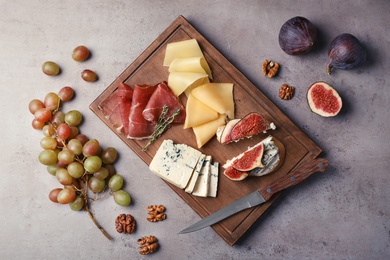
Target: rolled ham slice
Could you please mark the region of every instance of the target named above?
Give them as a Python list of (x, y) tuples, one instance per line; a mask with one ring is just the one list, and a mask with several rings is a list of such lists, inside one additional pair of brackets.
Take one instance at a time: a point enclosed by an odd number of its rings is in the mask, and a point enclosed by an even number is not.
[(118, 100), (119, 95), (118, 94), (118, 90), (115, 90), (110, 96), (101, 103), (98, 107), (102, 112), (105, 117), (113, 126), (118, 132), (123, 131), (123, 124), (121, 118), (120, 110)]
[(156, 123), (148, 121), (143, 117), (142, 113), (154, 91), (156, 90), (156, 86), (151, 86), (144, 84), (142, 85), (135, 85), (133, 94), (129, 116), (129, 122), (127, 134), (127, 137), (131, 139), (138, 139), (138, 140), (150, 138), (150, 137), (154, 130)]
[(186, 115), (185, 107), (181, 103), (178, 97), (176, 97), (168, 86), (166, 82), (162, 82), (158, 84), (156, 89), (151, 96), (150, 99), (142, 113), (143, 116), (147, 121), (155, 123), (158, 122), (160, 116), (163, 110), (164, 106), (168, 106), (169, 109), (166, 115), (166, 117), (172, 116), (174, 112), (180, 109), (180, 113), (175, 117), (172, 123), (184, 123)]

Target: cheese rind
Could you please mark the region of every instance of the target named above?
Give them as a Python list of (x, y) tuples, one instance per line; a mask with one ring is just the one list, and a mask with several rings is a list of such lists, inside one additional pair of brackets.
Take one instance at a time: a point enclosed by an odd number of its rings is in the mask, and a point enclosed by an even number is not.
[(206, 155), (202, 154), (199, 159), (196, 166), (195, 170), (194, 170), (192, 175), (185, 189), (186, 192), (188, 193), (192, 193), (194, 189), (196, 183), (199, 175), (203, 166), (203, 163), (205, 159)]
[(219, 172), (219, 164), (218, 162), (214, 162), (214, 163), (210, 165), (210, 179), (208, 191), (207, 196), (210, 197), (216, 197), (217, 195), (218, 186)]
[(192, 194), (196, 196), (207, 197), (210, 177), (210, 166), (212, 157), (209, 155), (207, 155), (203, 163), (203, 166), (199, 175), (193, 191)]
[(201, 152), (191, 147), (184, 144), (174, 144), (172, 140), (164, 140), (152, 160), (149, 166), (150, 170), (157, 175), (168, 182), (182, 189), (186, 187), (191, 177), (200, 157), (202, 154)]

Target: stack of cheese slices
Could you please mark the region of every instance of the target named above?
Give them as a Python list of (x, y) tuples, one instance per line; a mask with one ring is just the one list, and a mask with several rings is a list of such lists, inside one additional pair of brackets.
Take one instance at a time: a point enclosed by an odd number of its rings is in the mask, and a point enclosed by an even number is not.
[(163, 141), (161, 145), (150, 163), (149, 168), (152, 172), (166, 181), (191, 194), (196, 196), (207, 197), (216, 197), (217, 193), (219, 170), (219, 162), (212, 162), (212, 158), (210, 155), (206, 155), (195, 149), (184, 144), (176, 144), (171, 140), (168, 139)]
[(225, 124), (227, 117), (234, 118), (234, 114), (233, 83), (209, 83), (213, 78), (211, 70), (196, 39), (191, 39), (167, 44), (163, 65), (169, 68), (168, 86), (177, 97), (184, 93), (187, 97), (186, 110), (186, 119), (184, 125), (184, 129), (192, 128), (196, 138), (198, 148), (200, 148), (214, 136), (218, 127)]

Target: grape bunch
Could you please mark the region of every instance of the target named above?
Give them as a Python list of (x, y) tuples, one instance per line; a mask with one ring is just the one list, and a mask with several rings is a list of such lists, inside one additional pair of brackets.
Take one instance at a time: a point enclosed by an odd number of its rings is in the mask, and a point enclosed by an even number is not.
[(34, 116), (32, 123), (32, 127), (37, 130), (41, 130), (43, 134), (40, 145), (43, 149), (38, 155), (39, 162), (46, 166), (48, 172), (56, 178), (63, 187), (53, 189), (49, 194), (49, 199), (55, 203), (68, 204), (71, 209), (75, 211), (85, 209), (92, 218), (96, 225), (102, 230), (95, 221), (89, 209), (89, 205), (93, 202), (112, 195), (114, 200), (119, 206), (128, 206), (131, 202), (131, 198), (128, 192), (122, 189), (124, 182), (123, 177), (119, 174), (117, 174), (113, 165), (117, 158), (117, 150), (112, 147), (102, 148), (98, 140), (94, 139), (90, 139), (79, 131), (79, 126), (83, 120), (82, 114), (77, 110), (71, 110), (67, 112), (60, 111), (62, 103), (71, 100), (75, 94), (73, 88), (67, 86), (61, 89), (58, 93), (50, 92), (46, 94), (43, 101), (36, 99), (31, 100), (29, 104), (29, 110)]

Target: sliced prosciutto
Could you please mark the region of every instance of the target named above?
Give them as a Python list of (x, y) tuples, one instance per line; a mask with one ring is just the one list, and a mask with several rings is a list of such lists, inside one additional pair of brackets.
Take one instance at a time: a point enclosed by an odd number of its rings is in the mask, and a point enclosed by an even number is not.
[(133, 90), (130, 86), (123, 82), (118, 85), (118, 91), (117, 89), (118, 96), (118, 100), (117, 98), (120, 115), (120, 116), (123, 126), (122, 130), (127, 136), (128, 132), (129, 122), (129, 118), (132, 101), (133, 94)]
[(184, 123), (186, 115), (186, 112), (184, 107), (181, 103), (179, 99), (176, 97), (168, 86), (166, 82), (163, 82), (158, 84), (156, 89), (152, 95), (147, 105), (143, 111), (143, 117), (147, 120), (154, 123), (158, 122), (159, 117), (163, 110), (164, 106), (168, 106), (169, 110), (165, 117), (173, 116), (174, 112), (180, 109), (180, 114), (176, 115), (172, 123)]
[(105, 117), (113, 126), (119, 132), (123, 129), (123, 125), (122, 123), (119, 105), (118, 100), (119, 95), (118, 94), (118, 90), (115, 90), (112, 94), (99, 104), (98, 108), (100, 109)]
[(127, 137), (131, 139), (145, 139), (150, 137), (154, 131), (156, 123), (148, 121), (143, 117), (142, 113), (146, 106), (149, 100), (156, 88), (156, 86), (151, 86), (145, 84), (141, 85), (135, 85), (132, 100), (129, 116), (129, 124), (128, 128)]

